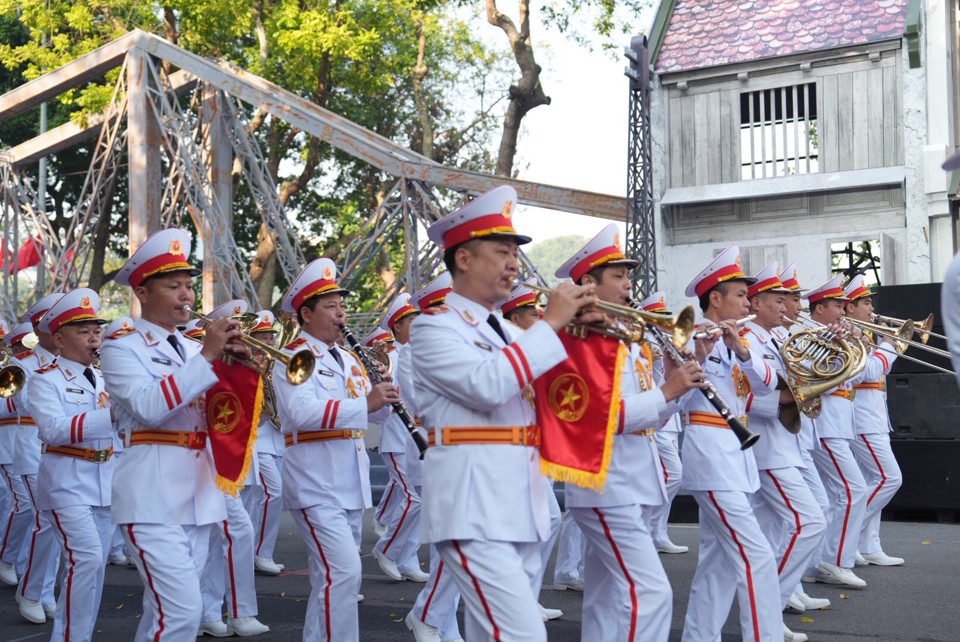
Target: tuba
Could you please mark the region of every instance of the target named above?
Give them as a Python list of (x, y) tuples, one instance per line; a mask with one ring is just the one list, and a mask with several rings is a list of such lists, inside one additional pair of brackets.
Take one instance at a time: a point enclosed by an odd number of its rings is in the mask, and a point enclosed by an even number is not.
[(828, 331), (825, 327), (805, 329), (792, 334), (779, 349), (788, 377), (788, 385), (801, 411), (813, 420), (819, 416), (822, 408), (822, 395), (863, 370), (867, 362), (867, 348), (858, 340), (845, 338)]

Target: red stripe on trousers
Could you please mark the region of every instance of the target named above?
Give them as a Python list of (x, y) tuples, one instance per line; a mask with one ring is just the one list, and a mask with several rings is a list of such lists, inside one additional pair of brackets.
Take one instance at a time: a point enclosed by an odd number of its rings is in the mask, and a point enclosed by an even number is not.
[(873, 492), (868, 499), (866, 504), (868, 507), (875, 497), (886, 483), (887, 479), (885, 472), (880, 461), (870, 443), (865, 435), (860, 435), (861, 438), (866, 445), (877, 467), (881, 477), (881, 480)]
[(153, 578), (147, 565), (144, 550), (137, 545), (132, 524), (127, 524), (127, 531), (130, 538), (131, 545), (135, 548), (143, 567), (147, 582), (148, 587), (154, 595), (157, 604), (158, 616), (158, 628), (154, 638), (154, 642), (160, 642), (162, 633), (165, 625), (164, 619), (164, 615), (160, 598), (154, 586)]
[(766, 470), (767, 474), (771, 478), (789, 510), (793, 513), (795, 521), (795, 531), (779, 565), (778, 570), (778, 575), (782, 572), (795, 544), (801, 533), (801, 520), (799, 512), (794, 509), (789, 498), (778, 481), (770, 470)]
[(5, 477), (13, 500), (13, 504), (9, 512), (10, 518), (7, 523), (7, 527), (4, 532), (2, 546), (0, 546), (0, 559), (3, 555), (6, 552), (9, 535), (13, 521), (12, 517), (13, 513), (19, 512), (19, 505), (16, 493), (14, 491), (11, 477), (5, 465), (0, 467), (3, 471)]
[(665, 485), (669, 480), (669, 474), (664, 462), (662, 458), (662, 456), (658, 455), (658, 458), (661, 464), (662, 470), (663, 470), (664, 480)]
[[(21, 597), (26, 597), (25, 590), (28, 584), (33, 561), (34, 552), (36, 545), (36, 538), (41, 529), (40, 516), (40, 511), (35, 510), (35, 528), (31, 537), (31, 543), (27, 563), (19, 588)], [(31, 500), (32, 505), (36, 508), (36, 502), (33, 493), (26, 476), (23, 476), (23, 481)]]
[(464, 570), (470, 578), (475, 589), (493, 630), (493, 637), (496, 642), (502, 642), (500, 631), (494, 620), (493, 615), (476, 577), (470, 572), (468, 561), (462, 550), (458, 541), (454, 540), (452, 542), (460, 558), (461, 564)]
[(396, 487), (396, 482), (391, 479), (390, 482), (390, 489), (388, 492), (386, 497), (381, 504), (380, 513), (376, 519), (382, 523), (382, 518), (389, 503), (393, 492)]
[(309, 528), (311, 535), (318, 550), (321, 560), (326, 570), (325, 574), (326, 584), (324, 591), (325, 611), (325, 627), (327, 640), (331, 639), (330, 587), (332, 583), (331, 573), (322, 547), (317, 536), (314, 528), (310, 521), (305, 509), (301, 509), (301, 514)]
[(827, 444), (825, 439), (821, 437), (821, 444), (828, 453), (843, 483), (847, 499), (841, 534), (836, 561), (836, 566), (841, 566), (841, 561), (847, 528), (852, 505), (852, 494), (849, 485), (837, 460)]
[(259, 557), (264, 537), (267, 519), (267, 515), (271, 496), (270, 495), (265, 479), (262, 473), (258, 473), (260, 478), (262, 487), (264, 491), (265, 497), (263, 508), (263, 512), (257, 548), (255, 554)]
[(420, 617), (421, 621), (426, 624), (426, 620), (429, 608), (440, 581), (442, 574), (444, 561), (442, 559), (438, 564), (435, 577), (433, 579), (434, 584), (424, 605), (422, 613)]
[(627, 568), (620, 552), (613, 538), (610, 530), (605, 518), (598, 508), (593, 509), (599, 520), (603, 528), (605, 536), (609, 542), (617, 560), (618, 564), (626, 579), (630, 588), (631, 606), (631, 610), (630, 631), (628, 641), (633, 642), (636, 633), (638, 602), (636, 591), (636, 586)]
[(223, 526), (224, 536), (227, 542), (227, 563), (229, 568), (229, 572), (231, 595), (232, 617), (238, 618), (238, 610), (236, 592), (236, 579), (234, 573), (234, 564), (232, 547), (233, 543), (232, 537), (229, 533), (228, 522), (224, 519)]
[(70, 619), (71, 601), (72, 583), (75, 564), (73, 551), (69, 547), (67, 536), (57, 515), (55, 510), (51, 509), (51, 513), (58, 528), (63, 538), (63, 548), (67, 553), (67, 558), (69, 569), (67, 573), (66, 586), (65, 611), (64, 642), (69, 642), (70, 634)]
[(720, 517), (722, 522), (728, 529), (734, 542), (738, 548), (745, 565), (748, 592), (751, 609), (751, 618), (753, 626), (754, 640), (761, 640), (760, 635), (758, 617), (754, 592), (752, 573), (752, 569), (744, 548), (740, 543), (736, 533), (729, 523), (723, 511), (716, 500), (713, 491), (708, 491), (708, 494)]
[(407, 504), (394, 530), (394, 532), (390, 539), (385, 546), (382, 552), (385, 554), (388, 550), (396, 538), (409, 510), (411, 501), (411, 495), (404, 479), (395, 461), (394, 453), (388, 453), (398, 478), (399, 478), (404, 493), (407, 499)]

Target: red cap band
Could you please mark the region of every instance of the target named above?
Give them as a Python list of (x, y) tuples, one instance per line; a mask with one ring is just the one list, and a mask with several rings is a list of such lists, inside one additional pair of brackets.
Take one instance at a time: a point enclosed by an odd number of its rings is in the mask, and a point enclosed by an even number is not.
[(471, 219), (448, 230), (443, 236), (443, 245), (446, 250), (472, 239), (497, 234), (517, 234), (510, 219), (501, 213), (497, 213)]
[(748, 278), (741, 270), (740, 265), (732, 264), (720, 269), (706, 277), (696, 286), (695, 291), (698, 297), (702, 296), (711, 289), (720, 283), (738, 278)]
[(830, 298), (844, 298), (844, 292), (842, 288), (837, 287), (821, 291), (822, 292), (815, 293), (808, 297), (809, 305), (822, 300)]
[(504, 303), (501, 307), (501, 311), (505, 315), (520, 307), (527, 305), (535, 305), (538, 297), (536, 293), (531, 292)]
[(395, 324), (401, 319), (410, 314), (416, 313), (418, 310), (408, 303), (399, 308), (388, 320), (387, 323), (388, 327), (392, 330)]

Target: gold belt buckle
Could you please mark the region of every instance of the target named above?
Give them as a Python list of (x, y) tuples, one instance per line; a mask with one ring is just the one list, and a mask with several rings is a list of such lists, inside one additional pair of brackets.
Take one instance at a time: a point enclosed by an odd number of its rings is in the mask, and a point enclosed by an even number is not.
[(353, 439), (359, 439), (363, 438), (364, 434), (364, 430), (355, 429), (350, 431), (350, 438)]
[(112, 453), (112, 449), (95, 450), (91, 461), (95, 463), (103, 463), (108, 461), (111, 457)]

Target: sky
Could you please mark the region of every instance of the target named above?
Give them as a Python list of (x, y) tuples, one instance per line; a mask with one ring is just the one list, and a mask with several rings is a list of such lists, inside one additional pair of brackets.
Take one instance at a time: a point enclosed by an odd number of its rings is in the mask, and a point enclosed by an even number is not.
[[(622, 71), (628, 62), (623, 56), (597, 50), (592, 52), (541, 26), (533, 26), (534, 47), (547, 46), (537, 52), (537, 59), (543, 68), (541, 79), (545, 92), (553, 99), (550, 105), (537, 107), (524, 117), (516, 166), (521, 170), (517, 178), (619, 196), (626, 196), (628, 105), (628, 82)], [(524, 206), (517, 210), (514, 219), (518, 229), (533, 236), (534, 243), (556, 236), (575, 234), (591, 238), (611, 221), (604, 219)], [(652, 12), (636, 21), (638, 33), (649, 28)], [(623, 36), (622, 46), (629, 45), (629, 36)]]

